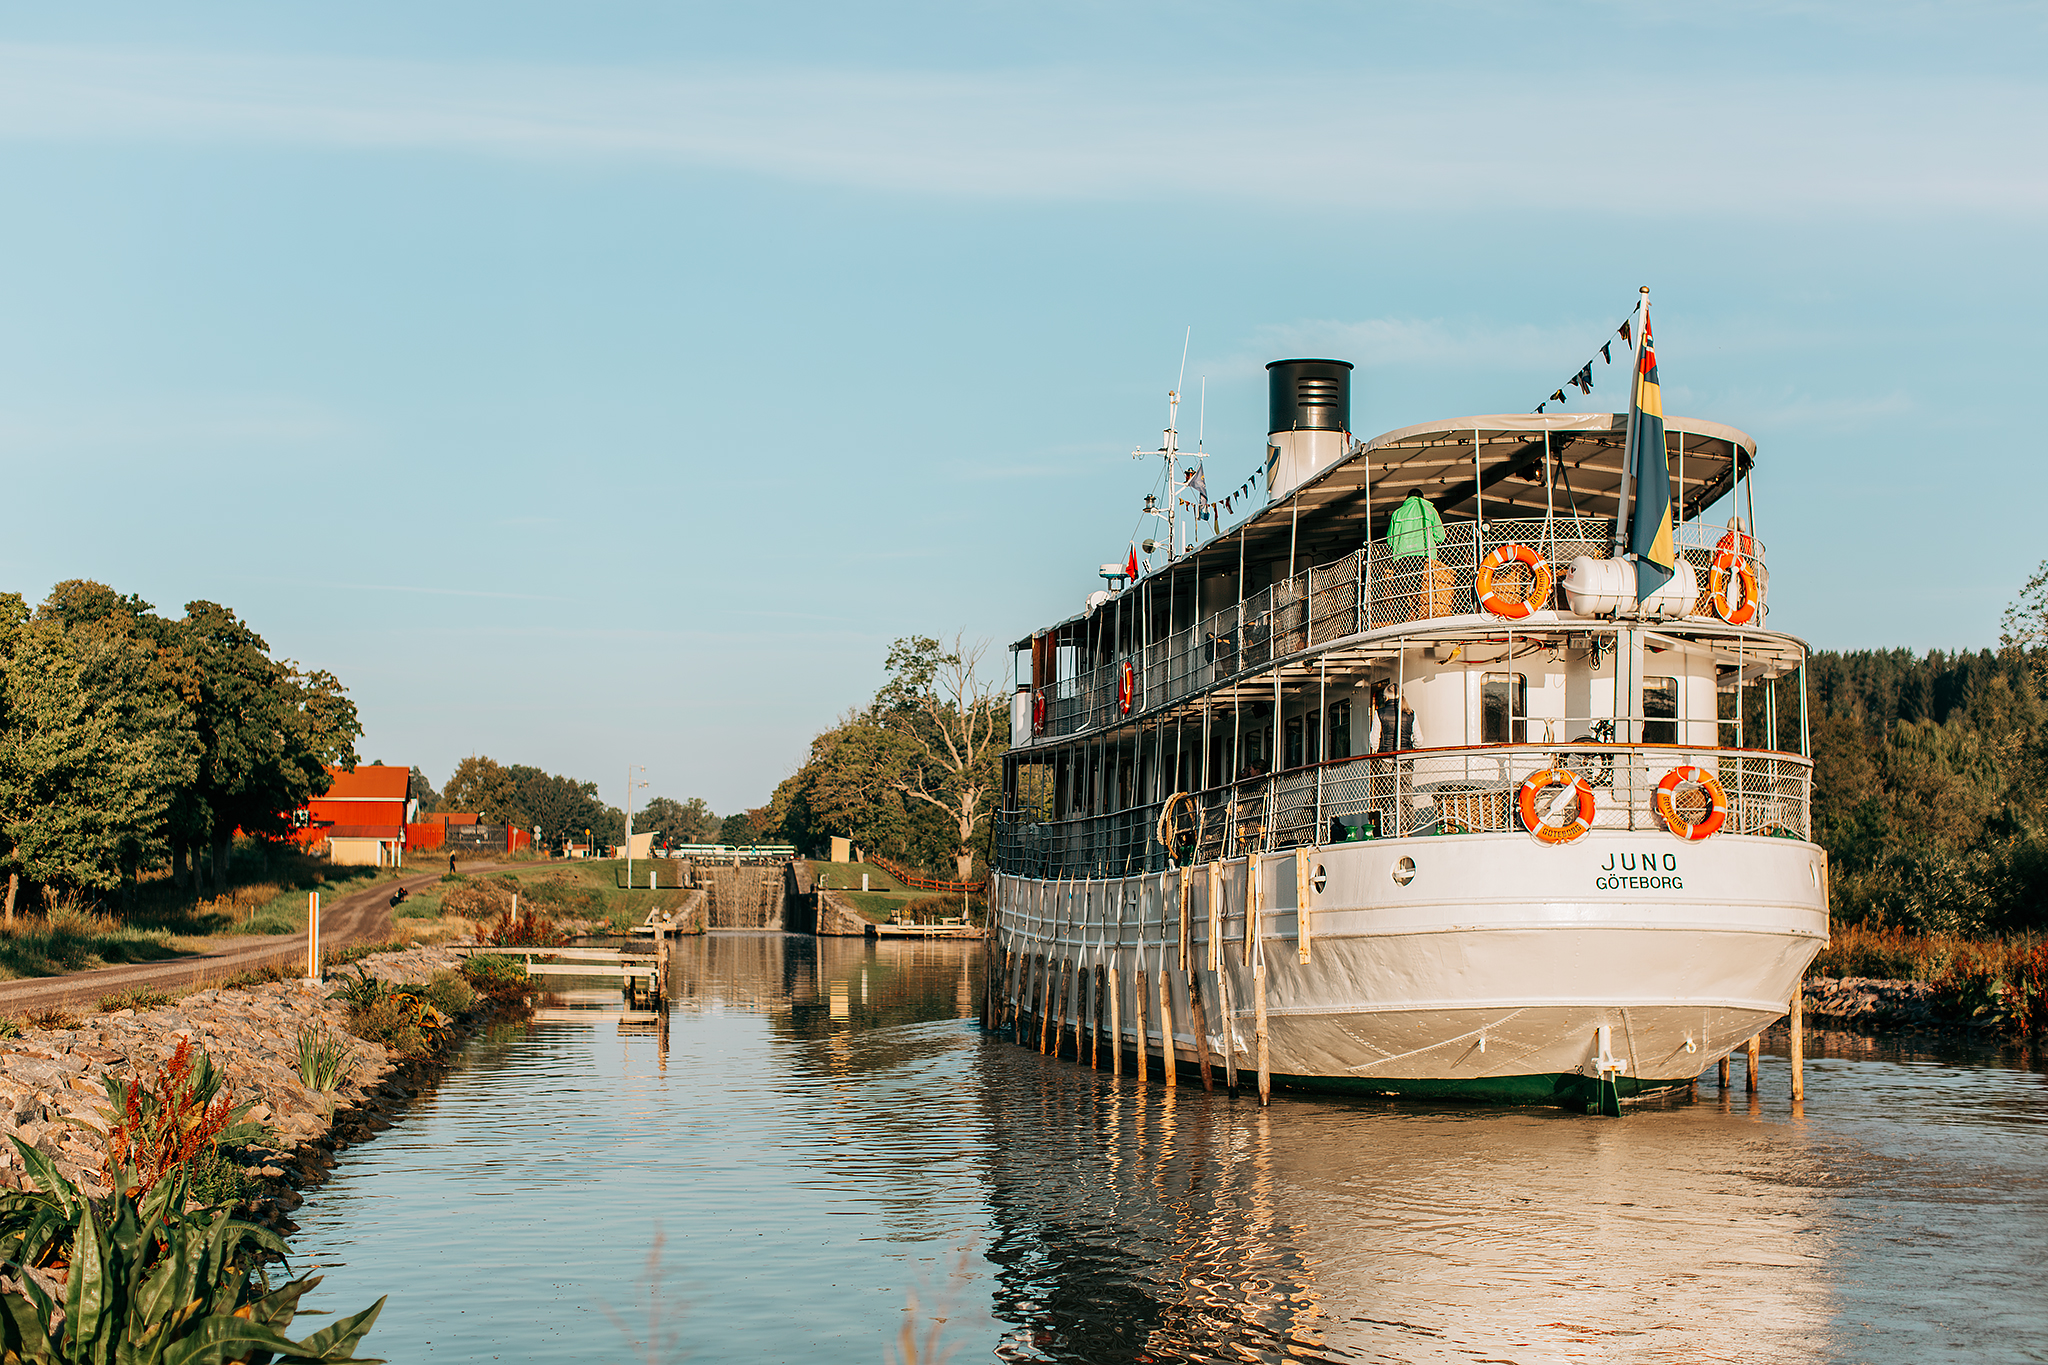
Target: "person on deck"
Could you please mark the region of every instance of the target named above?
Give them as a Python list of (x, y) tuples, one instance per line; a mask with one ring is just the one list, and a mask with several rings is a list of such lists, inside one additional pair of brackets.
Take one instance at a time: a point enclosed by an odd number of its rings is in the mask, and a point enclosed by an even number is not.
[(1373, 712), (1368, 743), (1372, 752), (1381, 753), (1424, 747), (1420, 727), (1412, 706), (1402, 698), (1399, 683), (1389, 682), (1383, 685), (1380, 703)]
[(1445, 538), (1446, 534), (1438, 510), (1423, 496), (1421, 488), (1412, 488), (1390, 518), (1386, 538), (1387, 552), (1397, 560), (1415, 557), (1428, 557)]
[(1389, 598), (1410, 603), (1403, 619), (1416, 620), (1448, 613), (1449, 603), (1437, 601), (1435, 549), (1447, 536), (1437, 509), (1417, 488), (1411, 489), (1389, 520), (1385, 540), (1385, 551), (1393, 560), (1387, 580)]
[[(1374, 710), (1369, 728), (1368, 749), (1375, 754), (1390, 754), (1422, 747), (1424, 742), (1419, 723), (1411, 704), (1403, 697), (1398, 682), (1389, 681), (1381, 686), (1379, 704)], [(1405, 794), (1412, 794), (1414, 761), (1411, 757), (1375, 760), (1372, 787), (1383, 837), (1401, 833), (1400, 798)]]

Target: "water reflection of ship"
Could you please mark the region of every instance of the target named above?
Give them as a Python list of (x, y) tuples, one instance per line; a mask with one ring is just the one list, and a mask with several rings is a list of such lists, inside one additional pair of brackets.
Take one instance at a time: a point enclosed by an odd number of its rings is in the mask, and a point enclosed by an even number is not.
[(998, 1268), (992, 1314), (1017, 1328), (998, 1353), (1009, 1359), (1101, 1362), (1154, 1360), (1309, 1361), (1327, 1359), (1315, 1266), (1296, 1230), (1279, 1212), (1280, 1176), (1273, 1157), (1273, 1114), (1143, 1085), (1108, 1085), (1005, 1049), (991, 1051), (986, 1095), (993, 1137), (988, 1162), (993, 1241), (984, 1254)]
[(1674, 1106), (1595, 1133), (1552, 1116), (1369, 1105), (1290, 1104), (1263, 1111), (1242, 1098), (1119, 1081), (999, 1046), (986, 1056), (995, 1317), (1018, 1328), (1003, 1352), (1010, 1359), (1084, 1361), (1200, 1360), (1809, 1359), (1827, 1355), (1832, 1307), (1822, 1223), (1833, 1161), (1796, 1143), (1765, 1142), (1744, 1101)]

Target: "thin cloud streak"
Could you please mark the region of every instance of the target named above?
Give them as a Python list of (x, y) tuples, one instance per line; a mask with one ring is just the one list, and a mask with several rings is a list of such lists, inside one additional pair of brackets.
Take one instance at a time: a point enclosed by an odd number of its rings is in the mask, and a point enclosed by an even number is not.
[(1557, 83), (1549, 73), (1349, 73), (1343, 82), (1301, 78), (1277, 101), (1268, 80), (1209, 75), (1193, 102), (1179, 83), (1081, 68), (945, 73), (788, 68), (695, 70), (387, 61), (0, 44), (0, 140), (159, 142), (434, 152), (548, 160), (649, 162), (957, 199), (1179, 201), (1197, 184), (1205, 195), (1269, 207), (1277, 216), (1339, 208), (1550, 208), (1623, 215), (1778, 217), (1807, 210), (1852, 208), (1902, 217), (1957, 210), (2037, 214), (2048, 205), (2048, 178), (2027, 174), (2048, 96), (2034, 88), (1986, 81), (1837, 77), (1801, 81), (1674, 81), (1626, 120), (1598, 82)]

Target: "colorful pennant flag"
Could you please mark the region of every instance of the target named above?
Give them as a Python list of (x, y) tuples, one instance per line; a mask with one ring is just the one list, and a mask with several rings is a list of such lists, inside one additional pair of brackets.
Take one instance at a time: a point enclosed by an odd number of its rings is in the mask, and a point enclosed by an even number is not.
[(1671, 509), (1671, 493), (1659, 378), (1652, 333), (1646, 316), (1627, 432), (1627, 463), (1631, 498), (1630, 525), (1627, 549), (1636, 562), (1637, 601), (1642, 602), (1672, 579), (1675, 561)]

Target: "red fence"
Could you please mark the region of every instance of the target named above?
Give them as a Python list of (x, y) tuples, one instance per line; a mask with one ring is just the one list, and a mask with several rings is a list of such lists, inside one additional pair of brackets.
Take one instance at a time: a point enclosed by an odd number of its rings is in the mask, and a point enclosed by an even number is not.
[(870, 853), (865, 856), (869, 862), (881, 867), (906, 886), (918, 889), (959, 893), (977, 893), (984, 890), (987, 881), (970, 883), (927, 878), (910, 873), (894, 862), (877, 854)]

